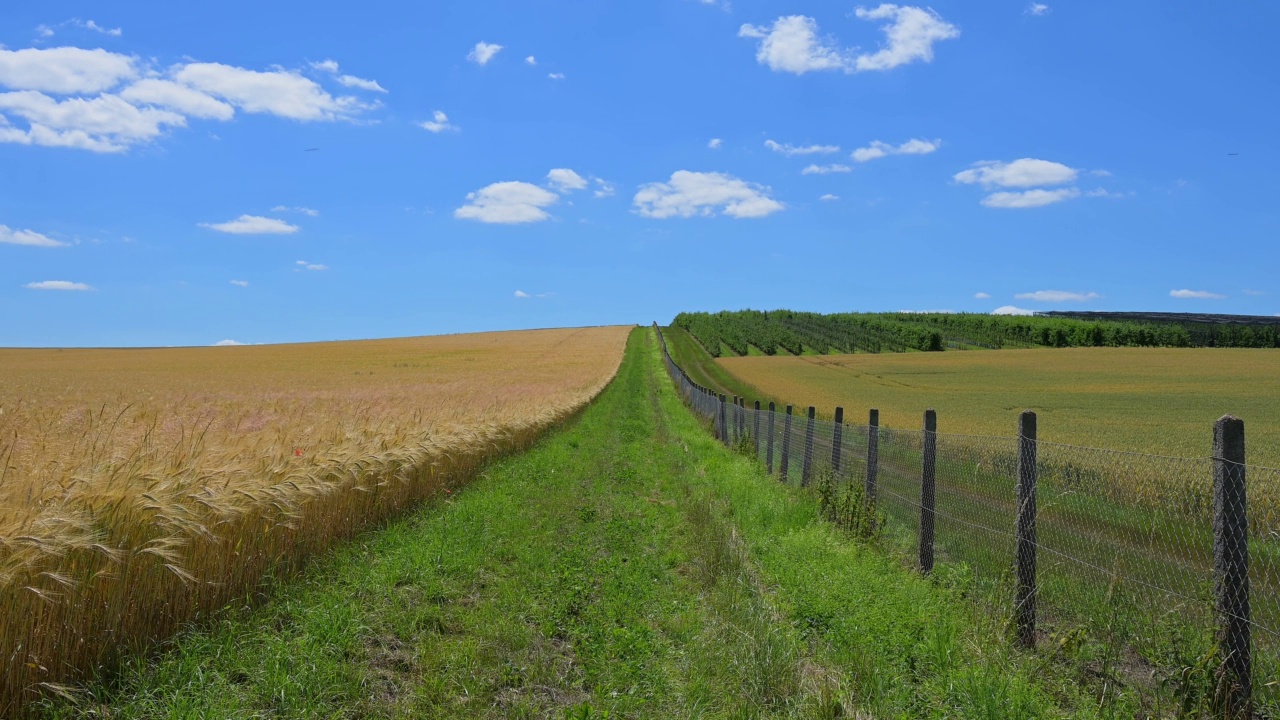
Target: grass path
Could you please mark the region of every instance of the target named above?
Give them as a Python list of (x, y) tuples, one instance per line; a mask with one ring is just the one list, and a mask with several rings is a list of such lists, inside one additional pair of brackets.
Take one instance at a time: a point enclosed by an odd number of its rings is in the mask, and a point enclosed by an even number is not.
[(721, 448), (683, 407), (662, 370), (652, 330), (636, 330), (616, 381), (579, 419), (520, 456), (500, 461), (451, 498), (344, 547), (258, 610), (229, 610), (220, 625), (175, 639), (163, 656), (131, 666), (77, 705), (57, 701), (45, 708), (48, 717), (173, 718), (219, 717), (466, 718), (1082, 717), (1094, 714), (1090, 699), (1042, 672), (994, 636), (1000, 628), (978, 620), (950, 584), (921, 580), (881, 553), (852, 542), (817, 518), (814, 498), (770, 480), (749, 460)]

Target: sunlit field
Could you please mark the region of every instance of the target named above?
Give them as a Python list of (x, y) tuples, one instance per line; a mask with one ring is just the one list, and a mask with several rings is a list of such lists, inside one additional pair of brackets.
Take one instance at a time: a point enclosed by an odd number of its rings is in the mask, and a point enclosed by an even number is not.
[(1280, 351), (1264, 349), (1066, 348), (1052, 349), (797, 357), (745, 357), (717, 359), (719, 365), (768, 395), (801, 405), (813, 404), (828, 415), (837, 404), (845, 407), (847, 422), (865, 423), (867, 408), (879, 408), (883, 425), (919, 429), (925, 408), (937, 409), (939, 433), (1015, 436), (1018, 413), (1029, 408), (1039, 414), (1039, 438), (1054, 442), (1167, 455), (1205, 457), (1210, 454), (1213, 421), (1227, 412), (1245, 419), (1249, 463), (1276, 466), (1280, 459)]
[(0, 350), (0, 611), (0, 715), (7, 716), (19, 703), (106, 664), (220, 608), (256, 594), (265, 578), (294, 571), (304, 558), (421, 500), (446, 492), (496, 454), (525, 446), (550, 425), (574, 413), (601, 390), (619, 366), (629, 327), (606, 327), (274, 346), (160, 349)]

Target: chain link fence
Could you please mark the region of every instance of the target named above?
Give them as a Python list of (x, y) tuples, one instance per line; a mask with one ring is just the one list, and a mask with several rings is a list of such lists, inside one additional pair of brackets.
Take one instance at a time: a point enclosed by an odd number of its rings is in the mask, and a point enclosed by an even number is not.
[(687, 402), (726, 444), (755, 457), (780, 481), (814, 488), (826, 503), (853, 502), (887, 540), (917, 552), (921, 570), (944, 572), (1007, 621), (1011, 638), (1073, 658), (1105, 685), (1118, 683), (1175, 698), (1182, 705), (1223, 717), (1280, 717), (1280, 470), (1243, 464), (1243, 423), (1238, 458), (1220, 450), (1211, 458), (1177, 458), (1037, 441), (1032, 414), (1029, 433), (1008, 437), (975, 436), (928, 431), (928, 416), (919, 430), (879, 426), (873, 409), (864, 425), (817, 419), (813, 408), (763, 406), (722, 396), (693, 382), (664, 350), (668, 370)]

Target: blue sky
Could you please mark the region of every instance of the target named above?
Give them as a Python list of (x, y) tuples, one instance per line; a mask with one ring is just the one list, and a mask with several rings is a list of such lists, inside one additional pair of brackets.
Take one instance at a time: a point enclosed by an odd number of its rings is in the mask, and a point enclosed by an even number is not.
[(0, 346), (205, 345), (225, 340), (260, 343), (670, 320), (679, 310), (758, 309), (994, 311), (1072, 309), (1279, 313), (1276, 118), (1280, 103), (1280, 48), (1270, 38), (1280, 16), (1275, 4), (939, 2), (926, 6), (795, 2), (475, 2), (460, 3), (7, 3), (0, 19)]

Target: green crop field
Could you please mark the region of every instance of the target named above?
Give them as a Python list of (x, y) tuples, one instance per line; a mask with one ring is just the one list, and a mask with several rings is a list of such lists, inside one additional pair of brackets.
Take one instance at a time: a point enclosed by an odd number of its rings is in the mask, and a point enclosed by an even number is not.
[(1067, 348), (975, 352), (836, 355), (816, 357), (743, 357), (714, 359), (715, 366), (729, 372), (745, 388), (756, 388), (762, 396), (800, 405), (814, 405), (829, 415), (834, 406), (843, 406), (850, 421), (864, 423), (867, 408), (879, 408), (882, 424), (904, 428), (919, 428), (925, 408), (936, 408), (940, 433), (1014, 436), (1018, 413), (1029, 408), (1038, 412), (1041, 440), (1155, 454), (1204, 457), (1210, 454), (1212, 422), (1226, 412), (1245, 419), (1250, 464), (1280, 465), (1280, 351), (1264, 349), (1178, 348)]

